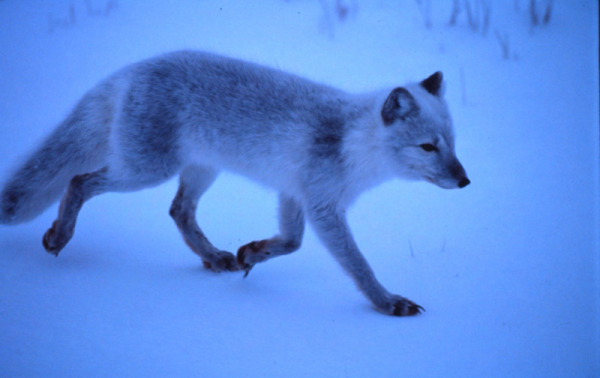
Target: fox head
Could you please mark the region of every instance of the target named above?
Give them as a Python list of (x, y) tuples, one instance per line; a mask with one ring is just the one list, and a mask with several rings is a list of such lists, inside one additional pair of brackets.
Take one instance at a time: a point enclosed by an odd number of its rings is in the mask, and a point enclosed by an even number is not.
[(444, 188), (462, 188), (467, 186), (470, 182), (463, 167), (455, 155), (454, 138), (452, 122), (446, 103), (443, 97), (443, 77), (441, 72), (437, 72), (420, 82), (393, 89), (384, 102), (381, 111), (381, 119), (383, 123), (386, 154), (396, 175), (410, 179), (423, 179)]

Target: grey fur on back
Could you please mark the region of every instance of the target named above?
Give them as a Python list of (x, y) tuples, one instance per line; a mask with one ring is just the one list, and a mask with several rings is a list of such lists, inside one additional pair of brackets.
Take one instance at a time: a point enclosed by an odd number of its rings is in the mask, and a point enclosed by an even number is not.
[[(340, 91), (281, 71), (242, 61), (202, 52), (180, 51), (153, 58), (128, 66), (103, 82), (86, 94), (70, 114), (22, 165), (18, 167), (5, 183), (0, 196), (0, 223), (15, 224), (34, 218), (59, 198), (74, 175), (95, 170), (106, 164), (112, 165), (114, 174), (125, 180), (119, 190), (132, 190), (158, 184), (175, 175), (185, 162), (183, 157), (196, 147), (187, 145), (190, 136), (215, 152), (215, 156), (195, 156), (201, 160), (218, 159), (210, 162), (240, 173), (255, 156), (277, 155), (277, 150), (260, 141), (275, 138), (275, 145), (288, 152), (312, 129), (315, 142), (328, 150), (317, 152), (330, 154), (340, 147), (342, 129), (348, 116), (357, 115), (365, 109), (350, 109), (353, 105), (339, 100), (347, 95)], [(230, 157), (232, 148), (238, 152), (236, 159)], [(282, 178), (273, 185), (279, 187), (286, 178)], [(253, 177), (262, 181), (273, 181), (263, 177)], [(230, 144), (220, 143), (226, 137)]]
[[(155, 178), (159, 181), (174, 174), (180, 167), (192, 161), (238, 172), (278, 189), (284, 189), (291, 181), (288, 176), (295, 169), (287, 159), (284, 165), (276, 165), (283, 155), (296, 155), (295, 163), (307, 164), (305, 146), (311, 146), (316, 154), (333, 154), (341, 148), (341, 139), (350, 118), (357, 118), (366, 111), (364, 106), (344, 99), (350, 97), (341, 91), (276, 70), (245, 62), (204, 53), (178, 52), (167, 56), (163, 59), (149, 60), (134, 67), (129, 92), (125, 97), (115, 136), (123, 150), (119, 163), (128, 175), (135, 175), (133, 167), (139, 167), (141, 158), (150, 171), (162, 173)], [(144, 99), (139, 104), (127, 101), (129, 96)], [(119, 125), (140, 125), (133, 130)], [(142, 150), (141, 143), (153, 151)], [(146, 177), (148, 172), (137, 172)]]

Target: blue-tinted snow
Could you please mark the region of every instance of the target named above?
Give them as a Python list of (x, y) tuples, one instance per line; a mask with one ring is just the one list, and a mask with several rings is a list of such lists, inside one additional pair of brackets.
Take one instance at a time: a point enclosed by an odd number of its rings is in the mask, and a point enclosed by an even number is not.
[[(421, 79), (437, 70), (443, 70), (448, 84), (447, 96), (456, 124), (457, 150), (473, 184), (461, 191), (445, 191), (425, 183), (391, 181), (363, 195), (350, 212), (350, 223), (359, 244), (384, 286), (423, 305), (428, 312), (413, 318), (386, 317), (372, 310), (309, 229), (300, 252), (257, 266), (246, 280), (239, 274), (216, 274), (206, 271), (185, 245), (167, 213), (177, 182), (136, 193), (102, 195), (83, 206), (73, 241), (54, 259), (41, 247), (41, 237), (56, 215), (56, 205), (29, 224), (0, 228), (0, 376), (319, 376), (338, 377), (453, 376), (593, 376), (599, 373), (598, 140), (598, 2), (557, 0), (549, 26), (532, 28), (527, 20), (528, 1), (494, 3), (487, 37), (468, 30), (464, 12), (455, 28), (446, 27), (451, 2), (432, 4), (432, 28), (427, 30), (415, 2), (356, 1), (357, 6), (345, 22), (328, 23), (320, 1), (120, 1), (107, 17), (89, 17), (83, 0), (49, 2), (8, 0), (0, 1), (0, 183), (20, 157), (24, 156), (67, 114), (78, 98), (98, 81), (123, 65), (163, 52), (183, 48), (203, 49), (268, 64), (355, 92)], [(241, 178), (224, 173), (199, 204), (198, 218), (206, 233), (219, 248), (233, 250), (250, 240), (270, 236), (276, 231), (276, 194)], [(510, 59), (504, 61), (495, 32), (509, 35)], [(76, 23), (58, 28), (57, 23), (67, 20), (73, 3)], [(99, 9), (109, 1), (97, 0), (89, 2)]]

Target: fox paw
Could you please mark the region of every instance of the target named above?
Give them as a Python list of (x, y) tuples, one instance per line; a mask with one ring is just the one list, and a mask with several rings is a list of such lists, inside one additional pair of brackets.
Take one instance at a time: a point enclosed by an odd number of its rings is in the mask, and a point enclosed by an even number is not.
[(70, 239), (70, 237), (58, 232), (57, 229), (57, 221), (55, 221), (50, 229), (44, 234), (42, 242), (44, 247), (46, 251), (58, 257), (59, 252), (63, 249)]
[(206, 259), (203, 259), (203, 264), (205, 268), (210, 270), (214, 272), (231, 271), (235, 271), (239, 270), (235, 257), (232, 253), (223, 251), (219, 251), (214, 254), (214, 256), (211, 256), (210, 260)]
[(394, 296), (393, 301), (391, 305), (391, 310), (389, 313), (390, 315), (399, 316), (411, 316), (419, 314), (426, 310), (422, 306), (418, 305), (410, 300), (399, 296)]
[(240, 247), (237, 252), (237, 263), (239, 267), (245, 271), (245, 278), (256, 263), (261, 262), (266, 260), (270, 257), (271, 253), (266, 249), (267, 245), (267, 240), (260, 241), (254, 241)]

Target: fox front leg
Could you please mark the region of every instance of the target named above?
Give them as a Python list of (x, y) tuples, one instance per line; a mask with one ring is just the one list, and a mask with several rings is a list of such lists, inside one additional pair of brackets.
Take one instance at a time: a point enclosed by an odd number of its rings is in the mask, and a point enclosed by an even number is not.
[(256, 263), (262, 262), (274, 257), (291, 253), (299, 249), (301, 244), (304, 231), (304, 218), (301, 205), (294, 199), (283, 194), (279, 195), (279, 234), (269, 239), (258, 241), (254, 241), (243, 246), (238, 249), (237, 256), (238, 266), (245, 271), (245, 277)]
[(332, 254), (344, 269), (352, 278), (363, 293), (372, 303), (377, 310), (388, 315), (403, 316), (416, 315), (425, 309), (402, 296), (390, 294), (378, 281), (368, 263), (357, 247), (346, 221), (345, 213), (334, 206), (314, 206), (307, 208), (307, 215), (319, 237)]

